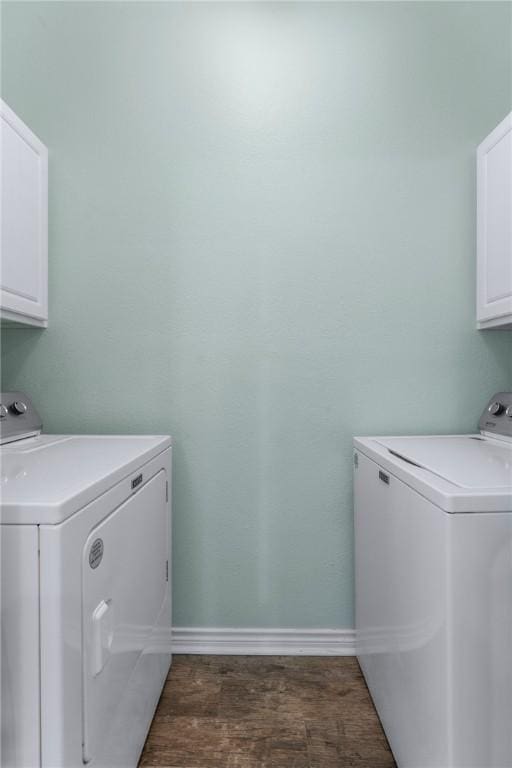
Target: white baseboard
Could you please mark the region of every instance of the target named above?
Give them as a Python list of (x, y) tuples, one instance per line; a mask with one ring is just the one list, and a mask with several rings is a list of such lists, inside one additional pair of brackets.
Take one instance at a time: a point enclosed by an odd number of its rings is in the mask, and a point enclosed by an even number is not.
[(172, 648), (174, 654), (233, 655), (288, 655), (325, 656), (343, 656), (355, 654), (355, 631), (351, 629), (277, 629), (197, 628), (175, 627), (172, 631)]

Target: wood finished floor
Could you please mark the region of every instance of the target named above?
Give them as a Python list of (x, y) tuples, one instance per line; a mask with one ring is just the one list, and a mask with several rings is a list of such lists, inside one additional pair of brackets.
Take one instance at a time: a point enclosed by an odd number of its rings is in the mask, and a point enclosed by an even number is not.
[(172, 768), (395, 768), (395, 763), (370, 698), (356, 659), (352, 657), (281, 657), (175, 656), (139, 765)]

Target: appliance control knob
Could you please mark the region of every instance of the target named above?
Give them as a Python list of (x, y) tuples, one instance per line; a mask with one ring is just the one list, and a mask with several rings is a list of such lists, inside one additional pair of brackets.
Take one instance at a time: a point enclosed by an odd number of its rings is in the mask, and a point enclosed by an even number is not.
[(27, 409), (27, 405), (22, 401), (14, 401), (11, 407), (12, 412), (16, 415), (22, 415), (26, 413)]
[(507, 417), (511, 418), (512, 420), (512, 405), (511, 405), (509, 406), (508, 406), (505, 412)]
[(500, 403), (496, 401), (492, 403), (491, 403), (488, 408), (488, 412), (493, 415), (500, 415), (504, 409), (504, 406)]
[(0, 405), (0, 419), (1, 419), (5, 418), (8, 414), (8, 410), (5, 405), (1, 404)]

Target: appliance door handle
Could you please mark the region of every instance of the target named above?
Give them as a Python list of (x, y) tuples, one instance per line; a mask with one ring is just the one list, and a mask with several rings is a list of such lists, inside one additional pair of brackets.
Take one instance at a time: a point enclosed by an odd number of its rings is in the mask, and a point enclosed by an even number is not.
[(385, 473), (381, 470), (379, 470), (379, 479), (387, 485), (389, 485), (390, 481), (389, 475)]
[(94, 610), (91, 617), (91, 673), (94, 678), (100, 674), (106, 665), (111, 654), (111, 650), (113, 638), (112, 603), (111, 599), (101, 600)]

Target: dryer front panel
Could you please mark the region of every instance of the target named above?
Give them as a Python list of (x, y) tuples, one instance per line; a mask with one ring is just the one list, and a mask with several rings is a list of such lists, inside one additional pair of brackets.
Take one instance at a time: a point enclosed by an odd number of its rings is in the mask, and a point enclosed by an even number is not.
[(169, 536), (166, 497), (166, 473), (162, 470), (90, 532), (83, 549), (82, 560), (83, 707), (83, 758), (85, 762), (93, 761), (101, 752), (112, 728), (119, 726), (118, 720), (123, 710), (123, 702), (144, 652), (150, 652), (162, 609), (167, 597), (168, 547)]

